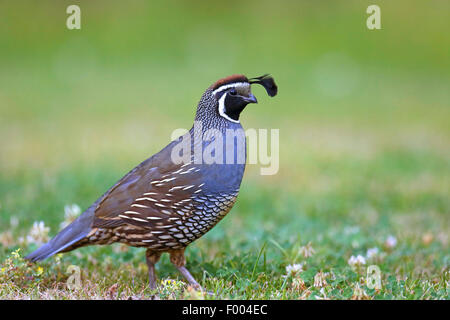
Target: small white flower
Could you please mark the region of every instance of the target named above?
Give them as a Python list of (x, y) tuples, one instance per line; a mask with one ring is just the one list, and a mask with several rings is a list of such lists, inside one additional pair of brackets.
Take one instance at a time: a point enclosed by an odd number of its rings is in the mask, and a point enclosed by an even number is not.
[(64, 221), (60, 224), (60, 228), (64, 228), (71, 223), (80, 215), (81, 211), (80, 207), (76, 204), (71, 204), (73, 205), (66, 205), (64, 208), (64, 213), (65, 211), (64, 217)]
[(366, 255), (368, 259), (369, 259), (373, 258), (379, 254), (379, 249), (376, 247), (372, 248), (370, 248), (367, 250), (367, 254)]
[(392, 248), (396, 246), (397, 244), (397, 240), (395, 236), (389, 235), (386, 240), (385, 244), (388, 248)]
[(27, 244), (36, 243), (34, 244), (40, 245), (48, 241), (49, 238), (48, 235), (50, 228), (45, 226), (44, 222), (42, 221), (38, 221), (40, 222), (34, 222), (34, 223), (30, 231), (24, 240), (23, 239), (21, 240)]
[(288, 276), (291, 275), (295, 275), (299, 273), (303, 272), (303, 264), (292, 264), (294, 265), (290, 265), (286, 266), (286, 271)]
[(357, 255), (356, 257), (352, 255), (349, 259), (348, 262), (348, 264), (352, 267), (354, 267), (364, 265), (366, 264), (366, 259), (361, 255)]
[(323, 287), (327, 285), (326, 278), (328, 275), (328, 273), (324, 273), (320, 271), (314, 276), (314, 287)]
[(302, 246), (299, 251), (301, 255), (302, 255), (306, 258), (311, 257), (315, 252), (314, 247), (313, 249), (312, 245), (310, 241), (306, 246)]

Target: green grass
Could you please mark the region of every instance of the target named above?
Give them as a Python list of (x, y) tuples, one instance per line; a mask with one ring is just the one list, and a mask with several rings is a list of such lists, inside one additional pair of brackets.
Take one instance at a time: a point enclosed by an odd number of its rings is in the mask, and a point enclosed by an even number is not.
[[(245, 110), (241, 120), (245, 128), (280, 128), (280, 171), (274, 176), (259, 176), (259, 165), (248, 165), (236, 207), (212, 231), (187, 248), (188, 269), (212, 295), (200, 295), (187, 286), (165, 255), (156, 268), (162, 282), (158, 294), (161, 299), (352, 299), (449, 299), (450, 172), (449, 41), (442, 31), (448, 29), (448, 4), (438, 2), (381, 2), (383, 31), (368, 31), (365, 27), (365, 8), (373, 2), (349, 1), (340, 4), (288, 2), (275, 6), (269, 1), (204, 4), (199, 2), (154, 2), (134, 1), (129, 5), (80, 1), (83, 15), (82, 31), (65, 30), (65, 3), (42, 2), (0, 3), (0, 197), (0, 299), (39, 299), (150, 298), (154, 293), (148, 289), (144, 250), (121, 246), (87, 247), (31, 266), (20, 258), (37, 247), (21, 243), (35, 221), (44, 221), (53, 237), (64, 219), (64, 206), (76, 202), (83, 210), (131, 168), (166, 145), (174, 128), (191, 127), (195, 106), (203, 90), (219, 77), (240, 72), (253, 77), (270, 71), (280, 87), (279, 96), (269, 100), (260, 87), (253, 90), (260, 103)], [(367, 266), (376, 264), (381, 270), (381, 290), (366, 287)], [(69, 265), (81, 267), (82, 290), (70, 290), (67, 285)], [(366, 256), (368, 249), (378, 247), (379, 254), (356, 269), (347, 263), (351, 256)], [(286, 266), (303, 263), (303, 272), (287, 276)], [(315, 252), (306, 258), (300, 249), (310, 243)], [(319, 272), (325, 274), (326, 285), (313, 282)], [(398, 241), (392, 248), (385, 243), (390, 235)]]

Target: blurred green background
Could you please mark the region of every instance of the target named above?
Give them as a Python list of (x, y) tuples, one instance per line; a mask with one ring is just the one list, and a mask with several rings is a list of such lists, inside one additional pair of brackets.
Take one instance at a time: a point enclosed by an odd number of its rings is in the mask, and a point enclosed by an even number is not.
[[(280, 170), (276, 176), (260, 176), (258, 165), (248, 165), (237, 206), (224, 221), (195, 246), (213, 248), (226, 238), (258, 248), (264, 239), (272, 239), (287, 247), (299, 239), (302, 243), (312, 241), (342, 255), (346, 262), (350, 253), (381, 243), (387, 235), (393, 234), (410, 249), (405, 256), (418, 254), (428, 243), (422, 237), (431, 233), (434, 245), (424, 257), (420, 256), (408, 272), (420, 274), (425, 268), (434, 275), (449, 267), (448, 238), (450, 227), (450, 115), (449, 2), (443, 1), (142, 1), (0, 1), (0, 232), (10, 230), (10, 217), (19, 218), (19, 227), (13, 232), (18, 235), (27, 231), (35, 220), (44, 220), (54, 235), (63, 219), (64, 204), (77, 203), (84, 209), (130, 169), (166, 145), (173, 129), (191, 127), (197, 101), (205, 89), (217, 79), (237, 72), (252, 77), (268, 73), (273, 75), (279, 87), (279, 96), (269, 99), (262, 88), (253, 89), (260, 103), (246, 109), (240, 120), (245, 128), (280, 128)], [(82, 14), (81, 30), (68, 30), (66, 8), (70, 4), (79, 4)], [(381, 6), (381, 30), (368, 31), (366, 9), (371, 3)], [(347, 226), (357, 226), (362, 234), (354, 247), (337, 238)]]

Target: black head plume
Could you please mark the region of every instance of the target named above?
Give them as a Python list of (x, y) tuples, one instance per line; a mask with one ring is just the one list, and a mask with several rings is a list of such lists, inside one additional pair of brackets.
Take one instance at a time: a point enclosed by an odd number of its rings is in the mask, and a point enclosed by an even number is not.
[(249, 79), (249, 83), (252, 84), (259, 84), (263, 86), (270, 97), (272, 97), (276, 95), (278, 90), (277, 86), (274, 81), (273, 77), (272, 77), (268, 74), (266, 74), (262, 76)]

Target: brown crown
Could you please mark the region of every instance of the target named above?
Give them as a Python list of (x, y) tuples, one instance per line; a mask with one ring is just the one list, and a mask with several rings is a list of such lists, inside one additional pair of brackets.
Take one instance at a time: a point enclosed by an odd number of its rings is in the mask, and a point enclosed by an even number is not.
[(238, 74), (234, 74), (236, 75), (232, 75), (219, 80), (214, 83), (211, 87), (214, 90), (224, 85), (237, 82), (248, 82), (248, 78), (246, 76)]

